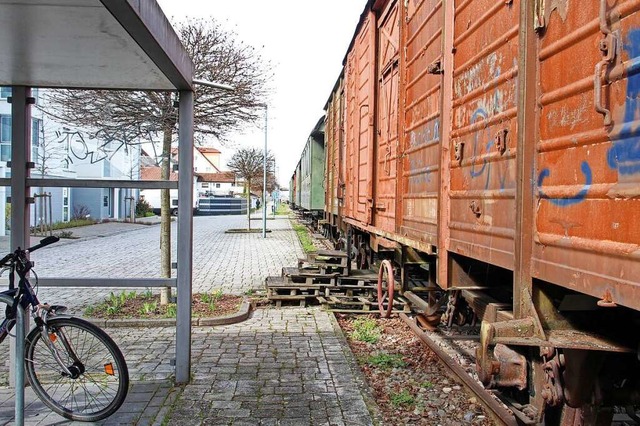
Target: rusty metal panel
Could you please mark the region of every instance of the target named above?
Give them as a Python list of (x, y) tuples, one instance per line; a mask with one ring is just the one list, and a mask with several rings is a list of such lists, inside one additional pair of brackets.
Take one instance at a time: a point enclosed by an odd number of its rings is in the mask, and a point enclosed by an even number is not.
[(452, 112), (450, 138), (450, 196), (448, 250), (505, 268), (513, 269), (514, 258), (516, 166), (515, 162), (517, 134), (516, 82), (518, 53), (519, 1), (490, 0), (458, 1), (455, 6), (453, 50), (453, 63)]
[(342, 76), (338, 81), (326, 106), (325, 152), (326, 157), (325, 178), (325, 212), (329, 213), (328, 221), (335, 226), (334, 220), (338, 214), (339, 196), (339, 180), (340, 152), (342, 129), (342, 80)]
[(375, 63), (375, 18), (372, 11), (363, 16), (347, 57), (345, 72), (347, 105), (346, 130), (347, 163), (346, 168), (346, 180), (352, 184), (347, 186), (345, 205), (345, 216), (353, 219), (364, 224), (370, 224), (373, 198), (373, 173), (374, 136), (372, 127), (374, 123)]
[(385, 232), (394, 233), (396, 229), (395, 211), (396, 207), (398, 143), (398, 102), (400, 31), (399, 22), (399, 10), (397, 0), (387, 2), (378, 17), (377, 32), (377, 82), (378, 88), (376, 94), (377, 121), (375, 134), (376, 140), (376, 163), (374, 181), (374, 202), (373, 223), (375, 227)]
[(406, 17), (403, 23), (403, 42), (405, 47), (403, 64), (404, 120), (402, 137), (401, 176), (401, 191), (399, 195), (400, 208), (398, 231), (403, 236), (433, 245), (437, 245), (437, 231), (441, 128), (442, 98), (443, 24), (445, 18), (442, 0), (406, 1)]
[(618, 304), (640, 309), (640, 172), (640, 2), (636, 0), (614, 1), (601, 0), (577, 3), (568, 1), (542, 2), (537, 23), (545, 26), (539, 41), (538, 59), (539, 63), (539, 134), (535, 172), (537, 198), (532, 276)]

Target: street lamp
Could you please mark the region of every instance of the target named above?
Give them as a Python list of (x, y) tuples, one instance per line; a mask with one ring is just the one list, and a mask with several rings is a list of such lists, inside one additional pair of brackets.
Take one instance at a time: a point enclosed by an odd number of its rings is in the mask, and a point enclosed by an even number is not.
[(265, 111), (265, 124), (264, 137), (265, 135), (264, 144), (263, 167), (263, 200), (262, 207), (263, 205), (262, 220), (263, 224), (262, 229), (262, 237), (266, 238), (266, 210), (267, 175), (267, 139), (268, 131), (267, 133), (268, 123), (268, 109), (267, 104), (263, 104)]

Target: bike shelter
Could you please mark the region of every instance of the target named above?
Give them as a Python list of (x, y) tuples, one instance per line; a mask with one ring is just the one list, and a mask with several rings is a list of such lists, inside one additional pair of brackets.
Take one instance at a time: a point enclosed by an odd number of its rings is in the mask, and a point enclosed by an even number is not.
[[(12, 86), (11, 105), (12, 126), (10, 178), (0, 177), (0, 186), (10, 187), (12, 204), (10, 244), (12, 248), (29, 246), (29, 221), (30, 187), (41, 186), (41, 180), (30, 178), (31, 161), (30, 154), (32, 88), (55, 88), (170, 91), (179, 93), (179, 181), (141, 181), (66, 179), (47, 179), (47, 187), (159, 189), (178, 189), (177, 250), (177, 278), (122, 279), (40, 278), (40, 286), (161, 287), (177, 287), (176, 357), (175, 376), (177, 383), (187, 383), (190, 377), (191, 365), (191, 314), (193, 215), (192, 209), (193, 151), (193, 64), (166, 17), (155, 0), (35, 0), (27, 2), (0, 0), (0, 86)], [(15, 379), (16, 395), (15, 419), (18, 426), (24, 423), (24, 390), (23, 352), (26, 322), (24, 312), (18, 312), (17, 343), (12, 344), (11, 376)]]

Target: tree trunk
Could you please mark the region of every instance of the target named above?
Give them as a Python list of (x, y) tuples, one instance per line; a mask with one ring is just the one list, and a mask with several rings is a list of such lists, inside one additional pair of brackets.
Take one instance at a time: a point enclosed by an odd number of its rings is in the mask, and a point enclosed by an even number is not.
[(251, 196), (250, 189), (251, 185), (250, 184), (250, 179), (245, 185), (245, 190), (247, 194), (247, 211), (248, 225), (248, 229), (251, 230)]
[[(160, 236), (161, 266), (161, 277), (166, 278), (171, 278), (171, 216), (170, 193), (170, 189), (161, 189), (161, 213)], [(172, 128), (169, 126), (163, 130), (163, 141), (161, 175), (162, 180), (170, 180), (170, 175), (171, 142), (172, 136)], [(171, 298), (171, 287), (163, 287), (160, 292), (160, 304), (164, 305), (168, 304)]]

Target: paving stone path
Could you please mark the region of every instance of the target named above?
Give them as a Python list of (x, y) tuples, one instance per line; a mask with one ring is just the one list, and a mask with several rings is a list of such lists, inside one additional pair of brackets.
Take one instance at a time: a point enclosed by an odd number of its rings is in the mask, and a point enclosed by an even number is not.
[[(219, 289), (226, 293), (241, 294), (264, 287), (264, 277), (271, 275), (279, 275), (283, 266), (293, 265), (303, 254), (295, 232), (293, 232), (288, 218), (282, 216), (267, 222), (267, 229), (271, 230), (264, 239), (260, 233), (233, 234), (224, 232), (230, 229), (247, 228), (247, 218), (240, 216), (194, 216), (193, 292), (208, 292)], [(35, 270), (40, 277), (72, 277), (155, 278), (160, 277), (159, 226), (117, 223), (107, 223), (89, 227), (75, 228), (73, 234), (82, 238), (78, 240), (65, 240), (34, 252), (32, 258), (36, 263)], [(40, 288), (40, 299), (53, 303), (62, 303), (69, 307), (71, 313), (80, 314), (85, 306), (105, 299), (111, 291), (119, 292), (125, 289), (101, 288)], [(171, 259), (175, 259), (176, 224), (172, 226), (174, 249)], [(259, 227), (258, 221), (253, 220), (252, 227)], [(126, 290), (145, 291), (131, 288)]]
[[(129, 366), (132, 383), (126, 402), (118, 412), (100, 424), (152, 425), (373, 425), (365, 403), (367, 393), (353, 357), (333, 316), (317, 308), (268, 308), (255, 311), (250, 319), (238, 324), (214, 327), (194, 327), (192, 337), (192, 382), (185, 386), (174, 386), (172, 361), (175, 356), (175, 327), (106, 329), (122, 350)], [(264, 240), (260, 234), (224, 234), (225, 228), (246, 226), (246, 217), (195, 217), (194, 222), (194, 291), (218, 289), (239, 294), (251, 289), (262, 288), (264, 276), (278, 274), (283, 266), (291, 266), (302, 253), (296, 237), (287, 220), (269, 220), (268, 227), (274, 231)], [(44, 276), (79, 276), (84, 273), (90, 276), (149, 276), (155, 262), (151, 249), (157, 250), (157, 225), (143, 228), (85, 238), (36, 252), (37, 271)], [(84, 305), (104, 296), (110, 290), (42, 288), (39, 295), (50, 300), (68, 304), (78, 310)], [(25, 419), (28, 425), (74, 424), (48, 411), (27, 387)], [(0, 425), (13, 424), (13, 389), (0, 386)], [(0, 368), (0, 381), (7, 378), (8, 362), (7, 358)]]

